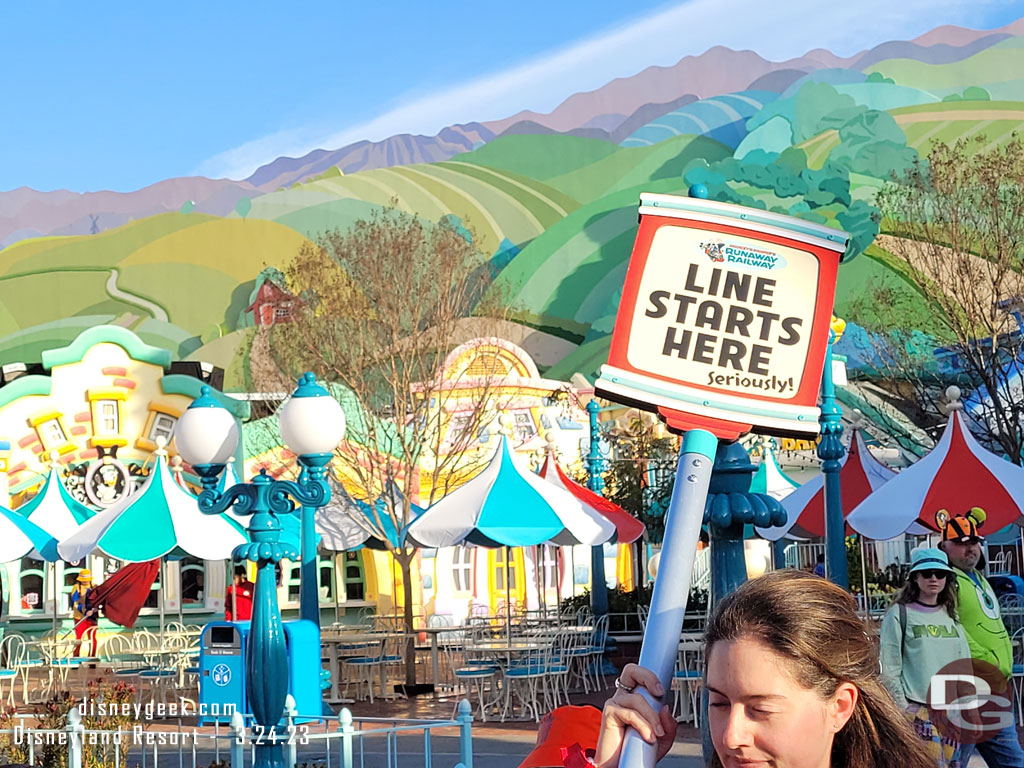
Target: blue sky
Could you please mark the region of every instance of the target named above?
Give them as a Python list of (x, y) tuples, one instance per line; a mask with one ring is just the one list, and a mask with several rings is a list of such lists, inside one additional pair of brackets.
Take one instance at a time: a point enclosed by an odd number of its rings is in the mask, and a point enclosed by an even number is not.
[(398, 132), (433, 133), (450, 123), (501, 118), (525, 108), (547, 113), (573, 92), (595, 89), (615, 77), (632, 75), (650, 65), (668, 65), (717, 44), (751, 49), (774, 61), (822, 47), (844, 56), (887, 40), (912, 38), (942, 23), (989, 30), (1024, 15), (1024, 0), (857, 0), (844, 7), (813, 0), (703, 0), (643, 6), (615, 0), (518, 0), (514, 3), (420, 2), (361, 3), (332, 0), (291, 3), (143, 2), (66, 3), (55, 0), (23, 0), (0, 5), (0, 189), (132, 190), (169, 177), (198, 174), (239, 179), (279, 155), (299, 155), (317, 147), (334, 148), (362, 138), (377, 140)]

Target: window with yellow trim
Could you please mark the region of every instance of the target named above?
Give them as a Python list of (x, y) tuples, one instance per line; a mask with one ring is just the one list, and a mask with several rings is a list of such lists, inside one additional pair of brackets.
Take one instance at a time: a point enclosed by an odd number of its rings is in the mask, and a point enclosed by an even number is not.
[(177, 418), (166, 413), (156, 412), (153, 419), (147, 438), (155, 443), (158, 437), (162, 437), (169, 443), (172, 438)]
[(58, 418), (53, 418), (38, 425), (37, 430), (44, 445), (58, 445), (67, 442), (67, 437)]
[(135, 442), (137, 448), (151, 451), (156, 449), (156, 440), (162, 436), (169, 444), (173, 438), (177, 421), (185, 409), (176, 403), (164, 400), (154, 400), (149, 403), (149, 413), (144, 426)]
[[(494, 555), (494, 577), (495, 588), (503, 593), (506, 589), (506, 565), (505, 560), (506, 548), (500, 548), (495, 550)], [(510, 551), (512, 556), (509, 558), (507, 570), (508, 576), (508, 589), (515, 590), (517, 583), (517, 563), (518, 559), (514, 551)]]
[(98, 435), (111, 436), (116, 436), (119, 432), (119, 413), (118, 402), (115, 400), (98, 400), (95, 404), (97, 420), (94, 426), (94, 433)]
[(70, 441), (67, 430), (64, 425), (61, 413), (54, 411), (40, 414), (30, 419), (29, 423), (35, 430), (46, 452), (56, 451), (62, 455), (75, 450), (75, 445)]
[(93, 436), (90, 441), (93, 446), (109, 447), (126, 445), (127, 441), (121, 436), (121, 404), (126, 396), (123, 390), (111, 388), (93, 389), (87, 390), (87, 396), (91, 408)]

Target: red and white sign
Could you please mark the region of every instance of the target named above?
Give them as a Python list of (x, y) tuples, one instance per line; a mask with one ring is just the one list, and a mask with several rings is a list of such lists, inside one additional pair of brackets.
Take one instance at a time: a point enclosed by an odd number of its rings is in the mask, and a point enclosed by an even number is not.
[(675, 429), (704, 428), (727, 440), (750, 430), (779, 434), (818, 432), (817, 398), (828, 337), (839, 261), (849, 238), (845, 233), (790, 217), (724, 203), (665, 195), (642, 194), (639, 229), (626, 278), (607, 365), (603, 366), (597, 388), (612, 399), (629, 401), (659, 412)]

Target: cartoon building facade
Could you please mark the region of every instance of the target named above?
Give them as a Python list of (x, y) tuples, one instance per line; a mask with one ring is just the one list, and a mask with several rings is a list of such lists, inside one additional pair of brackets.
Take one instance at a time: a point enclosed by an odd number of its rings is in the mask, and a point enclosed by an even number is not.
[[(0, 503), (16, 511), (40, 493), (52, 465), (70, 498), (95, 511), (111, 506), (134, 492), (150, 474), (158, 441), (167, 441), (170, 454), (175, 455), (173, 438), (176, 421), (207, 382), (197, 376), (174, 371), (186, 367), (201, 375), (201, 366), (176, 365), (168, 351), (145, 344), (129, 330), (115, 326), (99, 326), (83, 332), (69, 346), (43, 352), (41, 374), (26, 374), (5, 382), (0, 391)], [(3, 612), (12, 630), (31, 633), (69, 621), (69, 597), (79, 570), (88, 567), (99, 582), (121, 564), (98, 553), (78, 562), (45, 563), (28, 557), (2, 566)], [(202, 621), (223, 610), (225, 564), (185, 558), (168, 561), (165, 587), (155, 584), (143, 613), (142, 625), (153, 622), (163, 601), (163, 612)], [(248, 403), (223, 398), (238, 420), (248, 417)]]
[[(477, 455), (481, 467), (498, 447), (501, 427), (498, 417), (481, 424), (469, 414), (481, 401), (480, 388), (485, 387), (499, 406), (519, 459), (537, 469), (550, 445), (569, 474), (579, 473), (589, 442), (588, 416), (584, 408), (594, 391), (576, 389), (563, 382), (542, 378), (531, 356), (519, 346), (497, 338), (472, 339), (450, 352), (441, 370), (442, 388), (450, 388), (439, 423), (442, 434), (428, 442), (440, 446), (441, 454), (423, 460), (412, 501), (426, 506), (429, 501), (433, 462), (444, 464), (444, 450), (456, 443)], [(414, 612), (420, 615), (442, 614), (457, 622), (471, 614), (501, 612), (509, 599), (514, 606), (533, 610), (543, 603), (551, 605), (590, 586), (590, 551), (589, 547), (550, 547), (511, 549), (506, 566), (506, 550), (459, 547), (420, 551), (412, 567)], [(321, 596), (325, 618), (333, 617), (332, 605), (342, 619), (364, 609), (391, 614), (399, 607), (403, 591), (402, 574), (389, 552), (361, 549), (338, 554), (320, 552)], [(280, 446), (262, 436), (267, 433), (253, 429), (245, 432), (248, 446), (247, 476), (266, 468), (271, 474), (285, 465)], [(606, 573), (612, 581), (632, 586), (632, 563), (628, 548), (607, 547)], [(298, 603), (299, 567), (291, 564), (284, 570), (286, 608)], [(452, 435), (473, 422), (476, 430), (470, 449)], [(441, 476), (439, 483), (450, 491), (459, 484)]]

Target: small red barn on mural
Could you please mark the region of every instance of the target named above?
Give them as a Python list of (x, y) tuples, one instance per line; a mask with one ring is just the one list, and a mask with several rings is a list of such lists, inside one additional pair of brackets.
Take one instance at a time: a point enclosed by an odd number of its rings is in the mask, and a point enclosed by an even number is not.
[(270, 278), (264, 278), (255, 292), (255, 297), (252, 304), (245, 311), (252, 314), (255, 325), (269, 327), (279, 323), (291, 322), (297, 301), (296, 297), (289, 293)]

